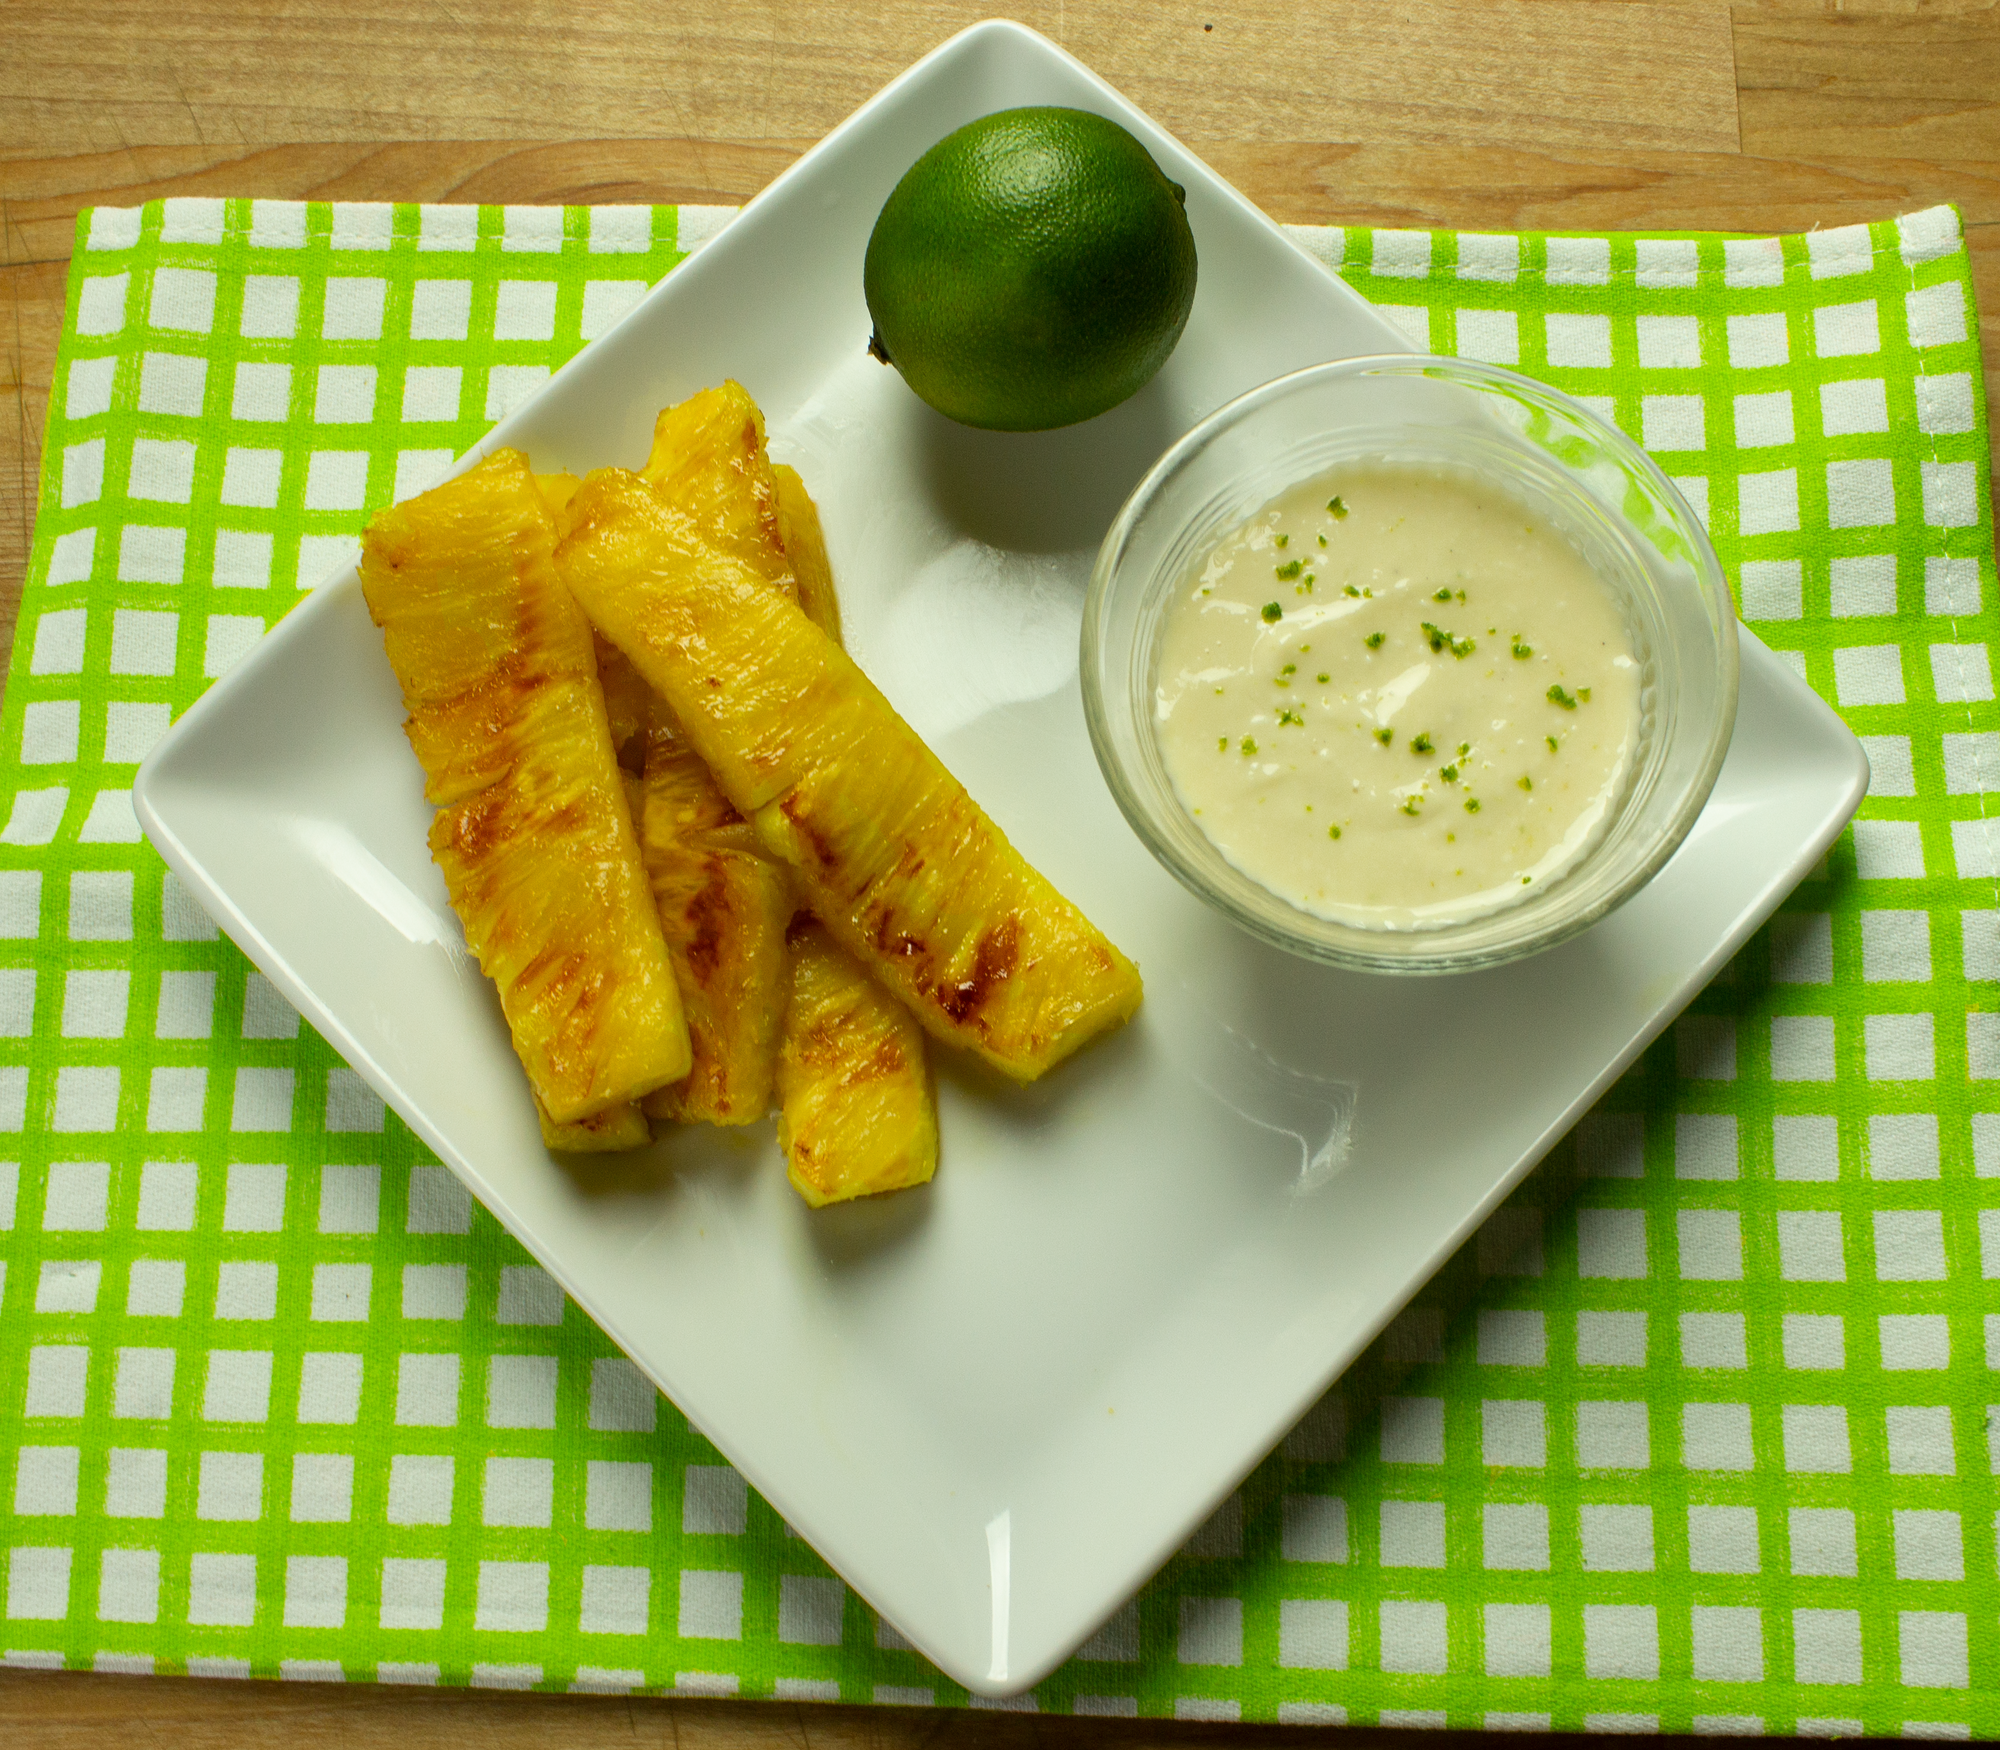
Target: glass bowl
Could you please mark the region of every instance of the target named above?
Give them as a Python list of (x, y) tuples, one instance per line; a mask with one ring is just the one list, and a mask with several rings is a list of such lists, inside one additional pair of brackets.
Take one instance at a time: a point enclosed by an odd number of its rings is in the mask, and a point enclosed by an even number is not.
[[(1359, 970), (1436, 974), (1493, 965), (1538, 952), (1584, 929), (1635, 893), (1674, 854), (1708, 798), (1730, 743), (1737, 700), (1738, 652), (1733, 604), (1719, 561), (1697, 517), (1660, 469), (1632, 442), (1570, 397), (1504, 369), (1439, 357), (1382, 355), (1317, 366), (1269, 382), (1219, 409), (1172, 446), (1130, 496), (1104, 540), (1088, 587), (1081, 648), (1083, 698), (1096, 757), (1123, 814), (1153, 855), (1192, 892), (1256, 935), (1296, 954)], [(1322, 916), (1288, 902), (1237, 868), (1196, 823), (1172, 782), (1160, 747), (1155, 704), (1167, 605), (1218, 545), (1285, 490), (1346, 463), (1433, 466), (1499, 486), (1577, 548), (1620, 605), (1640, 668), (1637, 742), (1619, 795), (1593, 845), (1552, 879), (1523, 888), (1521, 898), (1477, 915), (1391, 925)]]

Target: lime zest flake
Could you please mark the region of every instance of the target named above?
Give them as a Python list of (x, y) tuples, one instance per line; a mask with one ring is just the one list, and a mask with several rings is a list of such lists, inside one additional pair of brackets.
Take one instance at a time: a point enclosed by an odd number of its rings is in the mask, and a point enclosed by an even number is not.
[(1260, 611), (1261, 617), (1265, 623), (1274, 623), (1281, 619), (1283, 611), (1280, 603), (1275, 600), (1264, 605)]
[(1420, 625), (1430, 649), (1435, 653), (1447, 650), (1457, 659), (1462, 660), (1476, 649), (1475, 642), (1469, 638), (1460, 638), (1449, 631), (1428, 621), (1421, 621)]

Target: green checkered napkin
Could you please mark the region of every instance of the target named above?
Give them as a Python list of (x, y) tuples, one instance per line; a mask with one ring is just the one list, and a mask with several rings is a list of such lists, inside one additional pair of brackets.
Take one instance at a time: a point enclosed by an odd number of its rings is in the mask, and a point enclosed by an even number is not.
[[(1580, 396), (1644, 441), (1707, 519), (1750, 622), (1865, 738), (1876, 781), (1854, 832), (1443, 1277), (1123, 1612), (1024, 1704), (1056, 1712), (1678, 1730), (2000, 1735), (2000, 985), (2000, 735), (1989, 652), (1996, 627), (1984, 405), (1968, 271), (1956, 215), (1947, 210), (1785, 240), (1298, 232), (1421, 346), (1517, 366)], [(132, 768), (172, 719), (346, 554), (367, 511), (420, 485), (728, 217), (715, 209), (498, 210), (178, 200), (81, 219), (47, 434), (41, 506), (0, 733), (0, 1401), (0, 1649), (11, 1664), (907, 1702), (967, 1700), (852, 1595), (610, 1346), (189, 902), (133, 825)]]

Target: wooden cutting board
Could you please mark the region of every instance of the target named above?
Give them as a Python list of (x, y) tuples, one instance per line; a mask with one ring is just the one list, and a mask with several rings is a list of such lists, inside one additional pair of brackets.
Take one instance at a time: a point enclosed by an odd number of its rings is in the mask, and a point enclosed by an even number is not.
[[(1963, 208), (1974, 256), (1989, 379), (2000, 361), (2000, 21), (1991, 5), (1689, 0), (1118, 0), (1035, 2), (1017, 13), (1104, 74), (1280, 220), (1491, 229), (1711, 228), (1771, 232), (1854, 222), (1950, 199)], [(287, 198), (521, 202), (741, 201), (920, 53), (990, 10), (981, 0), (864, 6), (853, 0), (602, 0), (588, 8), (509, 0), (385, 7), (362, 0), (205, 0), (137, 9), (107, 0), (8, 5), (0, 90), (0, 392), (16, 404), (0, 418), (0, 633), (9, 643), (32, 520), (40, 441), (76, 209), (194, 193)]]

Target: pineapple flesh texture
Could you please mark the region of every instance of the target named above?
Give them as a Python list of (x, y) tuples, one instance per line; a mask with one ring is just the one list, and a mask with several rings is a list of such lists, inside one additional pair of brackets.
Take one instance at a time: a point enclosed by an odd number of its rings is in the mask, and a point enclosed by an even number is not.
[(937, 1159), (937, 1120), (920, 1030), (909, 1013), (814, 920), (802, 917), (791, 931), (790, 991), (778, 1068), (779, 1136), (792, 1184), (811, 1207), (926, 1183), (933, 1177)]
[(652, 717), (654, 696), (651, 689), (619, 650), (593, 630), (593, 643), (600, 685), (604, 695), (611, 741), (623, 768), (634, 772), (644, 764), (644, 737)]
[(643, 1108), (652, 1118), (739, 1126), (760, 1120), (771, 1104), (787, 977), (785, 935), (794, 906), (786, 869), (767, 855), (744, 820), (722, 795), (698, 754), (668, 724), (657, 721), (648, 736), (639, 820), (642, 852), (688, 1019), (694, 1064), (686, 1079), (647, 1095)]
[(556, 520), (558, 534), (563, 529), (562, 510), (582, 482), (578, 476), (565, 472), (534, 475), (535, 483)]
[(406, 729), (437, 812), (428, 838), (470, 945), (498, 992), (517, 1052), (546, 1119), (564, 1126), (616, 1109), (686, 1074), (691, 1060), (686, 1025), (613, 753), (588, 623), (554, 572), (552, 516), (519, 451), (501, 450), (458, 479), (375, 516), (363, 537), (362, 587), (410, 711)]
[[(928, 1181), (936, 1168), (936, 1117), (927, 1065), (925, 1036), (882, 986), (808, 917), (801, 917), (794, 933), (792, 1000), (786, 1008), (780, 1054), (781, 1136), (793, 1185), (811, 1206)], [(780, 536), (795, 579), (800, 609), (835, 643), (844, 646), (838, 602), (817, 508), (796, 469), (774, 463)], [(871, 1061), (872, 1041), (887, 1039), (893, 1024), (896, 1069), (885, 1057), (874, 1074), (848, 1072)]]
[(645, 1114), (638, 1105), (627, 1103), (569, 1124), (557, 1124), (537, 1102), (537, 1111), (544, 1145), (554, 1151), (570, 1153), (599, 1153), (624, 1151), (647, 1146), (652, 1138)]
[(762, 413), (742, 385), (730, 379), (663, 410), (657, 418), (652, 449), (642, 474), (665, 501), (687, 516), (709, 543), (742, 562), (793, 601), (798, 589), (782, 535), (779, 485), (767, 457)]
[(796, 469), (776, 464), (771, 470), (776, 483), (779, 534), (794, 576), (797, 598), (802, 611), (836, 643), (844, 646), (838, 602), (817, 508)]
[[(688, 1009), (695, 1067), (683, 1082), (649, 1095), (645, 1108), (655, 1118), (729, 1125), (755, 1122), (770, 1106), (786, 987), (785, 931), (794, 908), (789, 877), (761, 846), (675, 726), (673, 714), (613, 645), (609, 662), (600, 654), (602, 672), (634, 682), (646, 717), (641, 842), (673, 963)], [(726, 382), (661, 411), (645, 475), (651, 485), (775, 589), (793, 592), (792, 564), (782, 543), (779, 488), (765, 453), (762, 414), (740, 384)]]
[(568, 507), (571, 531), (558, 546), (558, 570), (589, 616), (666, 701), (726, 796), (751, 822), (762, 845), (790, 865), (802, 902), (936, 1037), (973, 1051), (1009, 1077), (1027, 1082), (1134, 1012), (1142, 993), (1137, 968), (1024, 860), (840, 647), (755, 571), (714, 545), (635, 475), (607, 469), (589, 476)]

